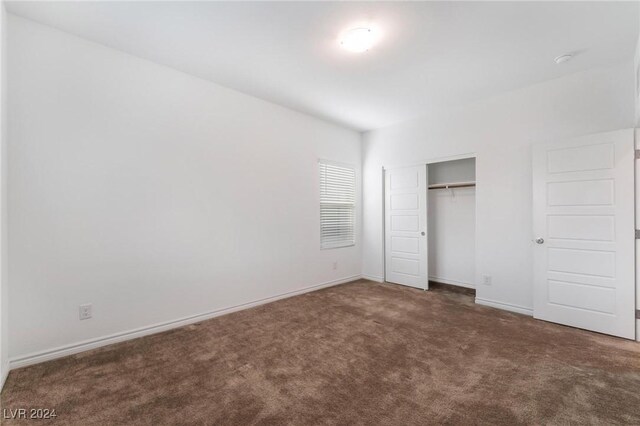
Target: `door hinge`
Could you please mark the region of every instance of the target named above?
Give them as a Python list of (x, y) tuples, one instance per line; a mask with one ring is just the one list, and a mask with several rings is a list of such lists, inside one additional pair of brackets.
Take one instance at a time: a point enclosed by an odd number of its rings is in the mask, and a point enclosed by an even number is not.
[(635, 159), (640, 159), (640, 149), (636, 149), (635, 152)]
[(636, 310), (636, 319), (640, 319), (640, 310)]
[(640, 230), (636, 229), (635, 232), (635, 239), (640, 239)]

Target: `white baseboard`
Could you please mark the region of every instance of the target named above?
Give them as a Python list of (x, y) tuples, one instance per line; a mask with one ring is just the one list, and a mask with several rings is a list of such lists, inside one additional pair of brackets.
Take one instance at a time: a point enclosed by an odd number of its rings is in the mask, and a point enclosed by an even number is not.
[(384, 277), (369, 275), (363, 274), (361, 277), (368, 280), (377, 282), (382, 283), (384, 282)]
[(326, 282), (301, 289), (233, 306), (161, 323), (84, 341), (48, 350), (37, 352), (14, 358), (9, 361), (9, 368), (5, 369), (7, 374), (11, 370), (71, 355), (109, 345), (161, 332), (213, 318), (234, 312), (246, 309), (317, 290), (353, 281), (362, 278), (361, 274)]
[(2, 374), (0, 378), (0, 392), (1, 392), (3, 388), (9, 373), (10, 369), (9, 363), (7, 362), (6, 364), (2, 366)]
[(465, 282), (454, 280), (443, 278), (433, 276), (429, 276), (428, 280), (444, 284), (458, 286), (473, 289), (475, 289), (475, 285), (472, 283)]
[(522, 306), (500, 302), (490, 300), (476, 297), (475, 299), (475, 303), (482, 305), (500, 309), (522, 314), (530, 316), (533, 316), (533, 311), (531, 308), (527, 308)]

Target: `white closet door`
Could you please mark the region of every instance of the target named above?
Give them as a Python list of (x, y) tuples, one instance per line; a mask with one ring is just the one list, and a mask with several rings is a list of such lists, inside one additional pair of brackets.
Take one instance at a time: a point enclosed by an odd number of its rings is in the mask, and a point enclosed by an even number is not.
[(385, 169), (385, 274), (386, 281), (424, 289), (428, 289), (427, 222), (427, 165), (401, 168)]
[(562, 145), (546, 145), (534, 147), (533, 159), (534, 259), (534, 317), (545, 320), (632, 339), (635, 337), (634, 227), (634, 132), (630, 129), (584, 137)]

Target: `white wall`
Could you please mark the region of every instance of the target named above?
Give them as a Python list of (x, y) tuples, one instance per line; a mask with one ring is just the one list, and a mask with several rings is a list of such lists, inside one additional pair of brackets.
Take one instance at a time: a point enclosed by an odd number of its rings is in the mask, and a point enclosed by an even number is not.
[(7, 165), (7, 115), (6, 100), (7, 74), (6, 70), (7, 38), (7, 17), (4, 2), (0, 2), (0, 391), (9, 372), (9, 361), (8, 340), (9, 336), (8, 323), (8, 271), (7, 262), (8, 258), (7, 235)]
[[(634, 92), (635, 106), (635, 126), (638, 127), (640, 126), (640, 33), (637, 41), (636, 46), (634, 54), (634, 69), (635, 71), (634, 76), (635, 88)], [(640, 23), (640, 11), (639, 9), (638, 20)]]
[[(633, 95), (635, 100), (635, 127), (640, 127), (640, 34), (636, 46), (634, 58), (635, 84)], [(636, 161), (635, 169), (636, 173), (636, 185), (635, 189), (636, 203), (636, 229), (640, 228), (640, 163)], [(640, 240), (636, 240), (636, 310), (640, 310)], [(636, 319), (636, 340), (640, 341), (640, 319)], [(636, 149), (640, 149), (640, 133), (636, 128), (635, 137)], [(640, 13), (638, 18), (640, 22)]]
[(475, 288), (475, 187), (466, 187), (449, 190), (444, 189), (428, 190), (428, 207), (429, 279), (437, 282)]
[(436, 184), (456, 182), (466, 182), (475, 181), (475, 158), (467, 158), (457, 160), (432, 163), (428, 164), (428, 184)]
[[(636, 160), (635, 165), (635, 227), (637, 231), (640, 227), (640, 161)], [(640, 239), (636, 239), (635, 244), (636, 254), (635, 252), (636, 266), (635, 270), (636, 284), (636, 314), (640, 307)], [(640, 128), (635, 128), (635, 149), (640, 151)], [(640, 342), (640, 319), (636, 319), (636, 340)]]
[[(463, 187), (454, 189), (436, 189), (428, 190), (428, 230), (427, 235), (429, 246), (428, 254), (429, 260), (429, 279), (437, 282), (475, 288), (475, 187)], [(475, 159), (471, 158), (461, 160), (433, 163), (428, 165), (429, 184), (475, 181)]]
[[(37, 354), (156, 324), (230, 307), (361, 275), (361, 246), (332, 250), (319, 250), (319, 199), (317, 158), (325, 158), (355, 165), (360, 176), (361, 143), (359, 134), (190, 76), (10, 15), (9, 37), (9, 154), (10, 352), (16, 366), (39, 359)], [(93, 319), (78, 320), (78, 304), (93, 303)]]
[(365, 134), (363, 150), (363, 227), (363, 274), (380, 278), (383, 274), (383, 234), (382, 165), (414, 164), (419, 161), (471, 153), (476, 153), (476, 194), (477, 212), (476, 235), (476, 283), (480, 283), (482, 275), (491, 275), (491, 286), (477, 284), (477, 297), (482, 300), (522, 312), (529, 312), (532, 307), (532, 292), (531, 143), (548, 142), (574, 136), (634, 126), (634, 64), (630, 61), (607, 68), (589, 70), (508, 93), (463, 107), (449, 109)]

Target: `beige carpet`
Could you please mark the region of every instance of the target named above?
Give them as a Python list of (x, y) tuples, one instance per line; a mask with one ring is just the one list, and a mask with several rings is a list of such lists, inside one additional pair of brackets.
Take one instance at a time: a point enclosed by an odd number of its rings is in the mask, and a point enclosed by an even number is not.
[[(299, 296), (160, 334), (13, 371), (2, 394), (2, 408), (56, 408), (56, 424), (93, 425), (136, 424), (296, 424), (396, 424), (558, 424), (640, 424), (640, 344), (539, 321), (528, 317), (476, 305), (470, 295), (440, 291), (425, 292), (400, 286), (360, 281)], [(4, 424), (45, 424), (49, 422), (2, 420)]]

